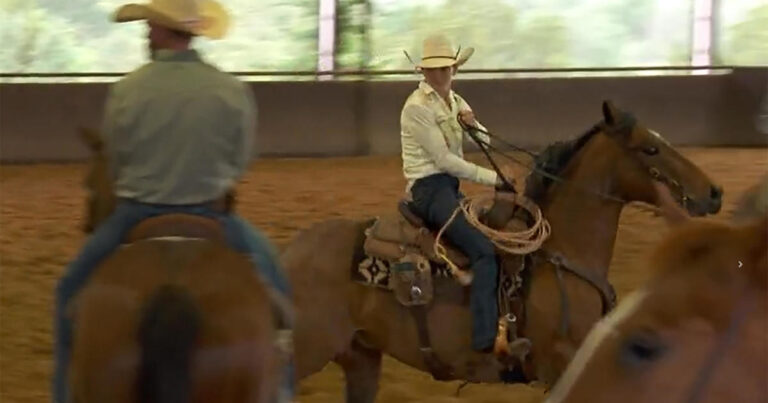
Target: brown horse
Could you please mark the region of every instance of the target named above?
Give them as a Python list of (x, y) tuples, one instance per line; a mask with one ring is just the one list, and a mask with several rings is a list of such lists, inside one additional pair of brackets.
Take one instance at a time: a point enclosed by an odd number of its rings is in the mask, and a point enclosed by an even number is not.
[[(656, 200), (653, 182), (661, 181), (670, 186), (678, 199), (692, 214), (700, 215), (719, 212), (722, 192), (701, 170), (671, 147), (662, 137), (637, 123), (631, 115), (621, 112), (606, 102), (603, 107), (604, 120), (574, 141), (551, 146), (536, 162), (539, 167), (563, 178), (565, 182), (554, 182), (534, 173), (528, 180), (527, 194), (540, 205), (552, 228), (552, 234), (534, 260), (535, 265), (527, 270), (525, 312), (522, 334), (534, 343), (526, 364), (526, 379), (553, 383), (564, 369), (592, 325), (602, 317), (611, 289), (607, 277), (621, 210), (627, 202), (638, 201), (653, 204)], [(320, 370), (331, 360), (341, 365), (346, 377), (346, 397), (348, 402), (372, 402), (377, 392), (382, 351), (413, 367), (426, 371), (416, 325), (407, 308), (398, 303), (390, 292), (351, 282), (351, 273), (365, 257), (362, 247), (364, 231), (371, 223), (337, 219), (320, 223), (298, 234), (282, 255), (282, 262), (290, 273), (297, 316), (295, 335), (297, 375), (302, 378)], [(473, 353), (470, 346), (471, 320), (464, 288), (451, 279), (435, 278), (434, 301), (428, 306), (427, 323), (435, 355), (452, 367), (454, 378), (477, 382), (501, 382), (501, 366), (493, 355)], [(489, 215), (503, 223), (509, 220), (513, 209), (509, 202), (498, 199)], [(502, 263), (515, 257), (501, 254)]]
[(748, 220), (757, 215), (768, 213), (768, 172), (763, 177), (748, 189), (738, 201), (736, 210), (733, 213), (733, 219), (738, 222), (739, 221)]
[(690, 220), (671, 207), (671, 222), (679, 226), (658, 245), (648, 264), (656, 273), (647, 284), (626, 298), (615, 311), (595, 326), (553, 391), (548, 403), (604, 403), (621, 401), (627, 403), (691, 403), (724, 402), (755, 403), (768, 401), (768, 211), (759, 212), (746, 205), (747, 210), (739, 211), (740, 224), (708, 222), (702, 219)]
[[(225, 246), (223, 234), (214, 222), (198, 217), (168, 215), (143, 221), (129, 236), (126, 244), (103, 262), (70, 307), (75, 320), (70, 383), (72, 401), (77, 403), (122, 402), (273, 402), (277, 392), (282, 358), (275, 344), (275, 325), (269, 297), (264, 287), (254, 274), (250, 260)], [(89, 191), (87, 228), (94, 228), (113, 210), (114, 204), (108, 161), (103, 151), (103, 144), (97, 133), (88, 130), (81, 132), (94, 154), (86, 182)]]

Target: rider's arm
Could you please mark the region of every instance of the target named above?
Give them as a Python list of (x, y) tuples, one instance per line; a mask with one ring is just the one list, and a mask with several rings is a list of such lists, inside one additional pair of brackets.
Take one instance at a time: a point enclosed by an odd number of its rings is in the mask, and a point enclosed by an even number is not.
[[(468, 110), (472, 111), (472, 109), (466, 101), (461, 97), (457, 96), (458, 106), (459, 111)], [(479, 139), (483, 142), (490, 144), (491, 140), (488, 135), (477, 130), (475, 133)], [(480, 129), (487, 132), (488, 131), (484, 125), (475, 117), (476, 126)], [(465, 141), (473, 141), (465, 130), (464, 135)]]
[(401, 123), (405, 132), (410, 133), (431, 158), (439, 169), (456, 177), (487, 185), (494, 185), (498, 182), (496, 172), (469, 162), (454, 154), (448, 149), (443, 134), (435, 123), (436, 119), (433, 112), (423, 105), (412, 104), (405, 107), (403, 111)]
[(105, 152), (110, 162), (109, 166), (110, 170), (110, 174), (113, 180), (117, 180), (117, 174), (121, 162), (117, 151), (118, 147), (117, 143), (120, 139), (116, 132), (117, 130), (117, 112), (118, 106), (121, 102), (119, 96), (116, 83), (109, 88), (106, 102), (101, 130), (101, 134), (105, 149)]
[(241, 118), (236, 131), (234, 163), (241, 175), (246, 172), (254, 154), (253, 148), (256, 125), (257, 108), (251, 88), (247, 84), (243, 83), (243, 89), (239, 107), (241, 108)]
[(763, 100), (762, 99), (760, 110), (758, 111), (758, 115), (756, 119), (756, 122), (758, 130), (765, 134), (768, 134), (768, 86), (767, 84)]

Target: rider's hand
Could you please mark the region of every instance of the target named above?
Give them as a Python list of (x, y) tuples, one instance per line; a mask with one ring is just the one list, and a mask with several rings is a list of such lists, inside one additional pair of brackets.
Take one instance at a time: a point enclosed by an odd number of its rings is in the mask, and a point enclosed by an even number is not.
[(515, 183), (514, 179), (507, 179), (507, 183), (500, 177), (498, 177), (495, 185), (495, 189), (497, 192), (518, 193), (514, 187)]
[(474, 114), (471, 110), (467, 109), (466, 109), (459, 112), (459, 117), (462, 122), (465, 126), (473, 127), (476, 128), (477, 126), (477, 122), (475, 118)]

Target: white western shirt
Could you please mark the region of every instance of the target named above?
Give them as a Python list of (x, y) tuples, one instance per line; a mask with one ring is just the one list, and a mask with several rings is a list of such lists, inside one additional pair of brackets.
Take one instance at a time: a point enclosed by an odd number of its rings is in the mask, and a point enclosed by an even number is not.
[[(474, 164), (463, 159), (463, 141), (471, 139), (463, 131), (457, 120), (458, 113), (463, 110), (471, 110), (466, 101), (453, 91), (449, 94), (450, 104), (449, 106), (430, 85), (423, 80), (419, 86), (407, 99), (401, 113), (401, 144), (404, 176), (407, 180), (406, 194), (410, 196), (410, 190), (414, 182), (418, 179), (438, 173), (446, 173), (456, 177), (487, 185), (494, 185), (498, 179), (495, 171)], [(489, 137), (482, 133), (477, 133), (478, 137), (485, 142), (489, 142)], [(478, 127), (485, 129), (478, 121)]]

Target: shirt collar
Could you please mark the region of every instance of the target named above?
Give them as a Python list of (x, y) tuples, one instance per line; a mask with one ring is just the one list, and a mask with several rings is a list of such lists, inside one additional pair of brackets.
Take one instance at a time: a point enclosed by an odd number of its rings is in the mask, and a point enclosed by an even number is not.
[(197, 62), (201, 61), (200, 55), (195, 49), (178, 50), (164, 49), (160, 49), (155, 51), (153, 58), (154, 61), (181, 62)]
[[(429, 95), (434, 94), (435, 96), (439, 96), (435, 89), (428, 84), (425, 80), (422, 80), (419, 84), (419, 89), (423, 91), (425, 94)], [(450, 90), (449, 95), (449, 100), (450, 98), (452, 105), (455, 100), (454, 90)]]

